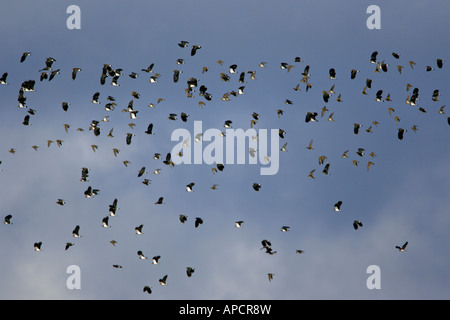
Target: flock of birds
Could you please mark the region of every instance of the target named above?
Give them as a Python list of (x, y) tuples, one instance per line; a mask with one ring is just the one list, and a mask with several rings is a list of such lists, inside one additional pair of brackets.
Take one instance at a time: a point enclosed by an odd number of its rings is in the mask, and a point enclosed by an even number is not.
[[(30, 125), (37, 111), (26, 104), (28, 93), (36, 91), (35, 84), (44, 81), (56, 81), (61, 69), (53, 67), (57, 59), (50, 57), (45, 60), (43, 68), (39, 72), (39, 82), (32, 80), (23, 81), (18, 91), (18, 107), (27, 111), (22, 123), (25, 127)], [(223, 101), (229, 101), (233, 98), (243, 94), (246, 87), (247, 77), (251, 80), (256, 80), (256, 70), (238, 72), (238, 64), (233, 64), (218, 74), (221, 81), (230, 82), (233, 74), (239, 74), (238, 80), (239, 86), (234, 90), (225, 92), (219, 99)], [(198, 105), (202, 108), (215, 99), (204, 84), (199, 86), (199, 79), (188, 76), (184, 90), (187, 98), (199, 97)], [(325, 106), (319, 111), (306, 111), (305, 122), (317, 122), (326, 115), (327, 121), (334, 121), (334, 112), (329, 112), (327, 105), (336, 93), (334, 84), (330, 89), (321, 91), (322, 99)], [(125, 76), (124, 70), (104, 63), (99, 79), (102, 86), (109, 82), (111, 86), (120, 86), (121, 77)], [(428, 112), (422, 106), (418, 106), (419, 94), (419, 88), (406, 83), (407, 96), (405, 103), (411, 106), (417, 106), (420, 112)], [(301, 73), (299, 83), (292, 89), (299, 92), (303, 87), (307, 93), (312, 88), (310, 66), (306, 65)], [(131, 121), (138, 119), (139, 110), (135, 109), (134, 102), (140, 98), (139, 92), (131, 91), (132, 98), (123, 112), (128, 113)], [(383, 60), (378, 61), (378, 51), (374, 51), (370, 56), (369, 62), (375, 66), (375, 73), (388, 72), (390, 65)], [(108, 214), (101, 221), (101, 227), (109, 228), (109, 218), (115, 216), (118, 209), (118, 198), (109, 205)], [(108, 116), (101, 119), (91, 121), (87, 129), (97, 136), (101, 135), (101, 122), (108, 122)], [(161, 74), (154, 72), (155, 63), (140, 70), (148, 75), (150, 83), (158, 82)], [(304, 62), (300, 57), (295, 57), (292, 63), (281, 62), (279, 68), (291, 73), (297, 65)], [(168, 167), (175, 166), (170, 153), (155, 153), (153, 159), (160, 159)], [(270, 255), (278, 253), (273, 248), (270, 240), (265, 239), (261, 241), (261, 250)], [(180, 41), (178, 47), (191, 49), (190, 55), (194, 56), (202, 47), (198, 45), (192, 45), (187, 41)], [(392, 101), (391, 96), (380, 89), (373, 95), (376, 102)], [(115, 96), (108, 96), (103, 109), (108, 112), (115, 110), (117, 105)], [(323, 154), (318, 160), (319, 165), (323, 165), (322, 173), (328, 176), (331, 164)], [(444, 67), (444, 59), (436, 59), (435, 65), (425, 66), (427, 73)], [(175, 121), (180, 117), (181, 121), (187, 122), (189, 115), (183, 112), (179, 114), (170, 113), (167, 119)], [(99, 195), (99, 189), (88, 186), (84, 192), (86, 199)], [(87, 183), (91, 168), (82, 167), (80, 182)], [(357, 166), (367, 151), (363, 148), (357, 148), (358, 160), (352, 160), (353, 166)], [(372, 79), (366, 79), (361, 94), (368, 95), (372, 87)], [(173, 70), (172, 78), (174, 83), (181, 81), (183, 69)], [(250, 120), (250, 127), (256, 125), (261, 116), (253, 111)], [(101, 105), (100, 98), (101, 92), (93, 92), (91, 103)], [(368, 171), (374, 164), (375, 152), (371, 152), (366, 165)], [(54, 143), (59, 147), (64, 143), (62, 139), (45, 141), (48, 148)], [(75, 81), (82, 68), (73, 67), (70, 78)], [(225, 165), (219, 163), (212, 166), (212, 173), (225, 170)], [(350, 69), (347, 76), (352, 80), (356, 79), (360, 70)], [(76, 225), (71, 235), (75, 238), (81, 237), (80, 225)], [(4, 72), (0, 79), (0, 85), (8, 85), (8, 73)], [(127, 145), (132, 143), (135, 133), (127, 133), (124, 138)], [(430, 94), (431, 100), (437, 102), (440, 94), (437, 88)], [(402, 140), (408, 128), (398, 128), (397, 138)], [(13, 215), (9, 214), (4, 217), (4, 224), (13, 225)], [(43, 243), (37, 240), (34, 244), (34, 251), (43, 251)], [(328, 79), (337, 80), (336, 70), (330, 67)], [(154, 124), (149, 122), (145, 134), (154, 135)], [(363, 227), (363, 222), (354, 219), (353, 224), (354, 231)], [(353, 123), (353, 134), (358, 135), (362, 126), (358, 123)], [(196, 269), (189, 265), (185, 270), (187, 277), (191, 277)], [(141, 179), (147, 172), (147, 168), (142, 166), (136, 175)], [(70, 102), (61, 102), (61, 108), (65, 113), (70, 109)], [(19, 62), (24, 64), (32, 53), (24, 52)], [(195, 229), (203, 223), (203, 218), (197, 216), (194, 220)], [(334, 212), (341, 211), (342, 201), (337, 201), (333, 207)], [(365, 131), (369, 133), (379, 124), (374, 120)], [(149, 259), (141, 249), (136, 253), (139, 259)], [(407, 241), (403, 244), (394, 247), (401, 252), (406, 251)], [(179, 220), (183, 225), (188, 220), (187, 215), (179, 214)], [(138, 236), (143, 233), (143, 224), (135, 227), (135, 231)], [(261, 183), (254, 182), (251, 187), (257, 192), (261, 189)], [(195, 183), (186, 184), (186, 191), (191, 193), (194, 189)], [(159, 279), (159, 284), (167, 285), (168, 274)], [(131, 72), (127, 75), (132, 79), (136, 79), (141, 75), (137, 72)], [(159, 264), (160, 254), (150, 258), (153, 264)], [(152, 294), (152, 287), (146, 284), (142, 292)], [(224, 128), (231, 128), (234, 121), (224, 120)], [(315, 168), (308, 173), (307, 178), (315, 179)], [(62, 207), (66, 204), (65, 199), (57, 199), (56, 203)], [(276, 115), (279, 119), (285, 112), (281, 109), (276, 109)], [(285, 130), (279, 129), (279, 139), (285, 139)], [(244, 221), (240, 220), (234, 223), (236, 228), (242, 228)], [(75, 243), (66, 241), (65, 250), (69, 250)], [(267, 68), (268, 62), (262, 62), (257, 65), (258, 68)], [(390, 116), (396, 111), (390, 104), (387, 109)], [(417, 67), (415, 61), (408, 61), (410, 69)], [(67, 134), (72, 126), (65, 122), (64, 129)], [(281, 146), (280, 152), (287, 152), (287, 142)], [(290, 226), (281, 226), (281, 232), (289, 232)], [(179, 67), (185, 63), (185, 59), (178, 59), (176, 63)], [(342, 153), (341, 158), (349, 158), (348, 149)], [(160, 197), (154, 204), (164, 204), (164, 197)], [(401, 74), (404, 66), (399, 64), (395, 69)], [(336, 102), (343, 102), (342, 94), (337, 94)], [(121, 151), (115, 147), (112, 154), (117, 157)], [(394, 52), (391, 57), (399, 61), (400, 55)], [(94, 153), (100, 146), (93, 144), (90, 147)], [(161, 174), (161, 167), (151, 172), (156, 175)], [(312, 138), (306, 149), (314, 149)], [(267, 273), (269, 281), (273, 281), (274, 273)], [(145, 179), (141, 182), (146, 185), (150, 184), (151, 179)], [(287, 105), (293, 104), (292, 100), (287, 99), (283, 102)], [(437, 111), (444, 116), (444, 105)], [(113, 138), (113, 127), (106, 136)], [(208, 72), (210, 67), (202, 67), (202, 73)], [(400, 117), (394, 116), (395, 124), (399, 123)], [(124, 159), (123, 164), (127, 167), (131, 162)], [(296, 254), (303, 254), (305, 250), (297, 249)], [(123, 268), (118, 263), (112, 266), (118, 269)], [(14, 155), (17, 149), (11, 148), (9, 152)], [(411, 129), (415, 132), (419, 129), (415, 124)], [(130, 122), (129, 126), (132, 130), (136, 123)], [(218, 59), (217, 64), (221, 66), (225, 63)], [(216, 190), (219, 185), (215, 184), (210, 188)], [(147, 106), (151, 108), (156, 106), (153, 102)], [(110, 241), (113, 246), (117, 243), (114, 239)], [(161, 103), (165, 99), (159, 98), (157, 104)], [(30, 146), (37, 151), (40, 146)], [(450, 116), (446, 121), (450, 126)], [(76, 131), (85, 131), (82, 127)], [(250, 155), (256, 151), (249, 150)]]

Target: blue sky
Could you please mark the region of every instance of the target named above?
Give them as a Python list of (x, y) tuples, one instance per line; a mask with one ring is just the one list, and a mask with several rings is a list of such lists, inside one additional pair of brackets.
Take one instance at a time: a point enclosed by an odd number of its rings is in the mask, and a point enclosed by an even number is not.
[[(0, 175), (1, 219), (11, 213), (13, 225), (0, 224), (0, 250), (2, 254), (0, 296), (4, 299), (448, 299), (449, 187), (449, 127), (446, 114), (437, 113), (448, 101), (449, 3), (445, 1), (423, 2), (347, 1), (345, 6), (334, 1), (188, 1), (130, 1), (126, 3), (99, 1), (47, 1), (45, 5), (29, 1), (1, 2), (1, 45), (0, 74), (8, 72), (8, 85), (0, 85)], [(280, 152), (280, 168), (275, 176), (260, 176), (260, 165), (226, 165), (224, 171), (213, 174), (206, 164), (169, 167), (151, 157), (157, 152), (167, 154), (176, 143), (169, 139), (174, 129), (184, 128), (192, 132), (194, 120), (201, 120), (204, 128), (223, 129), (224, 120), (233, 120), (233, 128), (248, 129), (253, 111), (261, 115), (254, 129), (284, 129), (288, 152)], [(35, 92), (26, 93), (28, 107), (36, 110), (27, 127), (21, 124), (28, 109), (17, 108), (17, 97), (22, 81), (36, 79)], [(118, 87), (99, 83), (103, 63), (124, 69)], [(189, 99), (184, 92), (188, 78), (197, 77), (214, 98), (207, 102), (196, 93)], [(240, 71), (256, 71), (256, 81), (246, 77), (245, 94), (222, 101), (222, 95), (243, 85), (237, 81)], [(81, 30), (68, 30), (66, 7), (74, 4), (81, 8)], [(367, 29), (367, 6), (374, 4), (381, 8), (381, 30)], [(381, 267), (381, 289), (368, 290), (366, 268), (372, 264)], [(77, 264), (81, 271), (81, 289), (68, 290), (66, 267)], [(38, 80), (47, 57), (56, 58), (52, 68), (62, 70), (51, 82)], [(114, 198), (118, 198), (118, 215), (109, 219), (111, 228), (101, 228), (101, 222)], [(375, 73), (369, 58), (376, 49), (379, 61), (388, 62), (388, 72)], [(152, 63), (161, 76), (157, 83), (148, 83), (149, 75), (141, 70)], [(202, 47), (194, 56), (176, 44), (183, 39)], [(97, 137), (88, 129), (92, 120), (99, 120), (109, 115), (109, 122), (100, 122), (101, 135)], [(312, 88), (307, 93), (300, 75), (309, 64)], [(420, 88), (417, 107), (403, 102), (415, 87)], [(139, 114), (135, 121), (122, 111), (132, 99)], [(219, 73), (227, 73), (231, 63), (239, 66), (229, 82), (220, 81)], [(161, 255), (159, 265), (137, 258), (138, 249), (148, 256)], [(263, 238), (271, 241), (276, 254), (270, 256), (260, 249)], [(115, 111), (104, 111), (107, 95), (115, 96), (117, 104)], [(170, 113), (189, 113), (188, 122), (167, 120)], [(89, 185), (100, 190), (99, 196), (86, 200), (83, 193)], [(331, 175), (324, 175), (317, 157), (326, 155)], [(304, 123), (306, 112), (319, 112), (318, 123)], [(321, 93), (335, 84), (335, 92), (325, 104)], [(375, 93), (382, 89), (384, 98), (390, 93), (392, 101), (375, 102)], [(90, 169), (89, 182), (80, 182), (82, 166)], [(368, 95), (361, 95), (367, 78), (374, 80)], [(179, 83), (172, 83), (173, 69), (183, 70)], [(72, 238), (72, 229), (79, 224), (82, 238)], [(33, 242), (43, 241), (43, 252), (34, 252)], [(135, 133), (131, 146), (124, 143), (127, 132)], [(47, 140), (63, 139), (63, 146), (47, 145)], [(73, 66), (82, 68), (74, 81), (70, 78)], [(101, 104), (91, 104), (92, 95), (99, 91)], [(279, 68), (282, 61), (295, 66), (288, 72)], [(328, 79), (328, 69), (336, 68), (337, 80)], [(153, 122), (155, 135), (145, 135), (148, 123)], [(398, 128), (408, 129), (403, 140), (397, 140)], [(340, 199), (343, 203), (341, 212), (333, 212), (333, 206)], [(168, 274), (168, 286), (160, 286), (157, 280)], [(354, 231), (352, 220), (362, 220), (363, 227)], [(441, 90), (438, 102), (430, 100), (435, 89)], [(135, 235), (134, 227), (144, 224), (143, 235)], [(358, 135), (353, 134), (353, 123), (363, 124)], [(185, 185), (195, 181), (194, 192), (185, 192)], [(179, 213), (189, 216), (185, 225), (178, 222)], [(194, 217), (203, 217), (204, 223), (195, 229)], [(141, 292), (146, 284), (153, 288), (152, 296)], [(19, 62), (22, 52), (32, 52), (24, 63)], [(408, 240), (407, 252), (394, 249)], [(62, 101), (71, 102), (68, 112), (61, 110)], [(436, 58), (445, 59), (442, 70), (436, 67)], [(190, 279), (184, 270), (189, 266), (196, 270)], [(137, 173), (144, 165), (148, 173), (138, 179)], [(355, 79), (350, 79), (350, 69), (360, 70)], [(263, 187), (256, 193), (251, 186), (255, 181)], [(236, 220), (245, 220), (241, 229), (233, 227)], [(363, 158), (356, 155), (357, 148), (366, 149)], [(163, 206), (154, 204), (161, 195), (165, 200)], [(137, 80), (127, 77), (133, 71), (139, 73)], [(130, 91), (140, 92), (140, 99), (132, 98)], [(149, 187), (141, 184), (143, 177), (151, 180)], [(67, 202), (63, 207), (55, 203), (60, 197)], [(66, 242), (76, 243), (68, 250), (63, 250)], [(319, 114), (325, 105), (328, 110), (322, 119)], [(314, 168), (316, 180), (306, 177)], [(284, 115), (278, 118), (276, 109), (284, 109)], [(314, 150), (305, 149), (312, 138)], [(284, 225), (291, 226), (288, 232), (279, 231)], [(186, 59), (183, 65), (175, 64), (178, 58)], [(326, 121), (332, 111), (335, 122)], [(121, 149), (115, 158), (111, 148)], [(270, 283), (266, 273), (276, 274)], [(71, 124), (67, 134), (62, 124)], [(366, 167), (368, 161), (375, 163), (368, 171)], [(161, 167), (161, 176), (151, 173)], [(340, 157), (348, 149), (348, 160)], [(404, 65), (401, 75), (395, 66)], [(286, 99), (294, 101), (293, 105), (283, 104)], [(106, 137), (112, 127), (114, 138)], [(390, 53), (400, 53), (398, 61)], [(292, 90), (299, 82), (301, 91)], [(257, 65), (265, 60), (266, 69)], [(340, 93), (344, 102), (335, 101)], [(93, 153), (92, 143), (100, 147)], [(409, 60), (417, 62), (412, 70)], [(122, 270), (111, 267), (120, 263)], [(131, 161), (126, 168), (121, 161)], [(115, 248), (108, 241), (117, 240)]]

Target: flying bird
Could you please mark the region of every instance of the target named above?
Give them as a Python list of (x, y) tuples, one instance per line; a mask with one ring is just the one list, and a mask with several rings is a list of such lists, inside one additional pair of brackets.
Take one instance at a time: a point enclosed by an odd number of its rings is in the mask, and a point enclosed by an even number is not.
[(195, 268), (190, 267), (186, 267), (186, 273), (188, 277), (191, 277), (195, 270)]
[(401, 246), (396, 246), (395, 248), (399, 250), (401, 252), (402, 252), (406, 251), (406, 247), (408, 244), (408, 242), (406, 242)]
[(353, 222), (353, 226), (356, 231), (358, 228), (363, 226), (362, 222), (357, 220), (354, 220)]
[(338, 212), (342, 210), (341, 209), (342, 201), (338, 201), (338, 202), (334, 204), (334, 211)]
[(196, 217), (195, 220), (195, 228), (196, 228), (201, 224), (203, 224), (203, 219), (198, 217)]
[(81, 237), (81, 235), (79, 233), (80, 227), (81, 226), (77, 225), (72, 232), (73, 237)]

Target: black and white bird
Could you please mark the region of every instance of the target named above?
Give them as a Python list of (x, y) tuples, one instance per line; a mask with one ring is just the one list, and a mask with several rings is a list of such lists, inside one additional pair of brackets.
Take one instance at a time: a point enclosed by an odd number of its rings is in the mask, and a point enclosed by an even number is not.
[(109, 228), (110, 227), (108, 223), (109, 221), (109, 216), (107, 216), (103, 218), (102, 221), (102, 227), (107, 228)]
[(152, 264), (159, 264), (159, 259), (162, 257), (158, 255), (156, 257), (155, 255), (152, 259)]
[(137, 235), (139, 235), (143, 234), (143, 233), (142, 229), (144, 225), (142, 224), (140, 225), (136, 227), (135, 226), (135, 231)]
[(186, 186), (186, 191), (188, 192), (192, 192), (193, 190), (193, 186), (196, 184), (193, 182), (187, 185)]
[(95, 196), (96, 195), (98, 195), (99, 191), (98, 189), (92, 189), (92, 187), (90, 186), (85, 190), (84, 194), (86, 198), (91, 198)]
[(370, 62), (373, 63), (377, 63), (377, 59), (378, 51), (374, 51), (371, 55)]
[(137, 252), (137, 253), (139, 257), (139, 259), (144, 260), (148, 258), (143, 254), (144, 253), (140, 250), (138, 251)]
[(9, 84), (7, 83), (7, 79), (8, 73), (6, 72), (4, 73), (3, 73), (1, 78), (0, 79), (0, 84), (5, 85)]
[(167, 285), (167, 279), (168, 275), (165, 275), (163, 278), (159, 279), (159, 280), (160, 285), (164, 285), (163, 286)]
[(329, 69), (329, 78), (334, 80), (335, 78), (336, 80), (336, 72), (334, 68), (330, 68), (332, 69)]
[(406, 246), (408, 245), (408, 241), (406, 242), (401, 246), (397, 246), (394, 248), (398, 249), (401, 253), (402, 252), (406, 251)]
[(190, 43), (187, 41), (181, 41), (178, 43), (178, 47), (179, 46), (182, 48), (188, 47), (186, 46)]
[(42, 242), (38, 242), (34, 243), (34, 250), (37, 251), (42, 251)]
[(235, 224), (236, 229), (237, 228), (241, 228), (244, 222), (245, 221), (240, 220), (242, 221), (236, 221)]
[(118, 200), (117, 198), (113, 200), (113, 203), (109, 205), (109, 212), (110, 216), (115, 216), (116, 214), (116, 210), (118, 209), (117, 204), (118, 206)]
[(358, 228), (363, 226), (362, 222), (358, 220), (354, 220), (353, 222), (353, 226), (356, 231)]
[(80, 228), (80, 227), (81, 226), (77, 225), (72, 232), (73, 237), (81, 237), (80, 232), (79, 234)]
[(182, 214), (180, 214), (179, 217), (179, 219), (181, 223), (185, 223), (187, 220), (187, 216)]
[(341, 209), (342, 201), (338, 201), (338, 202), (334, 204), (334, 211), (338, 212), (342, 210)]
[(252, 186), (255, 191), (259, 191), (261, 187), (261, 184), (257, 183), (253, 183), (253, 185)]
[(12, 224), (11, 219), (12, 219), (12, 215), (8, 214), (10, 215), (5, 216), (4, 220), (4, 224), (8, 224), (6, 225)]
[(72, 245), (73, 247), (74, 243), (68, 242), (66, 242), (65, 249), (66, 250), (68, 250)]
[(89, 181), (87, 179), (89, 175), (89, 169), (85, 167), (83, 167), (82, 170), (81, 176), (82, 176), (80, 180), (80, 181), (85, 182)]
[(319, 114), (316, 112), (307, 112), (305, 119), (305, 121), (306, 123), (311, 122), (317, 122), (316, 116)]

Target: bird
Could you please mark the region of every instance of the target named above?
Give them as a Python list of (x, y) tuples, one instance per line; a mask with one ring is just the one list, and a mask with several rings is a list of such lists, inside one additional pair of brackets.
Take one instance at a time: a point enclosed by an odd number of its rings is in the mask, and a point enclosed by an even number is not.
[(115, 264), (112, 266), (117, 269), (122, 269), (123, 267), (121, 265)]
[(0, 79), (0, 84), (5, 85), (9, 84), (7, 82), (7, 80), (8, 72), (4, 72), (2, 75), (2, 77)]
[(274, 275), (275, 274), (271, 273), (266, 274), (268, 275), (268, 279), (270, 283), (273, 279)]
[(365, 149), (363, 148), (357, 148), (359, 149), (355, 152), (361, 157), (365, 154), (364, 153)]
[(12, 225), (11, 218), (12, 220), (12, 215), (10, 214), (9, 214), (5, 216), (4, 220), (4, 224), (10, 225), (11, 223)]
[(74, 243), (68, 242), (66, 242), (65, 249), (66, 250), (68, 250), (72, 245), (73, 247)]
[(156, 257), (155, 255), (152, 259), (152, 264), (159, 264), (159, 259), (162, 257), (158, 255)]
[(34, 250), (37, 251), (42, 251), (42, 242), (38, 242), (34, 243)]
[(376, 63), (377, 61), (377, 59), (378, 51), (374, 51), (371, 55), (370, 62), (372, 63)]
[(191, 54), (191, 56), (194, 56), (196, 54), (197, 50), (201, 49), (202, 47), (198, 45), (192, 45)]
[(167, 285), (167, 279), (168, 275), (164, 275), (166, 276), (162, 276), (164, 277), (160, 279), (159, 280), (160, 285), (164, 285), (163, 286)]
[(24, 118), (23, 122), (22, 123), (23, 125), (28, 126), (30, 125), (29, 120), (30, 122), (30, 115), (26, 115)]
[(329, 69), (329, 78), (334, 80), (335, 78), (336, 80), (336, 72), (334, 68), (330, 68), (332, 69)]
[(281, 232), (285, 232), (289, 231), (290, 227), (288, 226), (282, 226), (281, 228)]
[(73, 237), (81, 237), (81, 235), (79, 233), (80, 227), (81, 226), (77, 225), (72, 232)]
[(72, 69), (72, 80), (75, 80), (78, 72), (81, 71), (82, 71), (82, 69), (77, 67), (76, 67)]
[(180, 222), (184, 224), (187, 220), (187, 216), (182, 214), (180, 214), (179, 217)]
[(253, 183), (252, 186), (255, 191), (259, 191), (261, 187), (261, 184), (257, 183)]
[(153, 293), (152, 292), (152, 290), (150, 286), (146, 286), (143, 288), (143, 292), (145, 292), (149, 294)]
[(62, 199), (58, 199), (56, 203), (62, 206), (66, 205), (65, 204), (65, 201)]
[(62, 108), (64, 111), (68, 111), (68, 110), (70, 103), (66, 102), (62, 102)]
[(143, 254), (144, 253), (140, 250), (138, 251), (137, 252), (137, 253), (139, 257), (139, 259), (144, 260), (148, 258)]
[(408, 245), (408, 241), (406, 242), (401, 246), (395, 246), (395, 248), (399, 250), (401, 252), (407, 251), (406, 250), (406, 246)]
[(307, 112), (305, 119), (305, 121), (306, 123), (311, 122), (317, 122), (316, 116), (319, 114), (316, 112)]
[(355, 79), (357, 74), (359, 71), (360, 70), (352, 69), (351, 72), (351, 79)]
[(173, 82), (176, 83), (179, 81), (180, 74), (184, 72), (180, 70), (173, 70)]
[(131, 133), (127, 133), (126, 140), (126, 144), (129, 145), (130, 145), (132, 141), (132, 137), (135, 136), (135, 135)]
[(135, 226), (135, 231), (137, 235), (139, 235), (143, 234), (142, 230), (143, 226), (143, 224), (140, 225), (136, 227)]
[(108, 223), (109, 219), (109, 216), (107, 216), (103, 218), (102, 221), (102, 227), (107, 228), (109, 228), (110, 227)]
[(297, 249), (296, 252), (297, 254), (301, 254), (305, 252), (304, 251), (299, 249)]
[(436, 61), (438, 68), (442, 68), (443, 66), (444, 59), (443, 61), (443, 59), (439, 59), (439, 57)]
[(20, 60), (20, 63), (23, 63), (30, 54), (31, 56), (31, 53), (29, 52), (23, 52)]
[(109, 206), (109, 215), (111, 216), (115, 216), (116, 214), (116, 210), (118, 209), (117, 204), (118, 206), (118, 199), (116, 198), (112, 201), (114, 202), (110, 205)]
[(241, 228), (244, 222), (245, 221), (240, 220), (242, 221), (235, 221), (235, 227), (237, 228)]
[(191, 184), (190, 182), (187, 186), (186, 184), (186, 190), (187, 192), (191, 192), (193, 191), (193, 187), (195, 184), (193, 181)]
[(334, 204), (334, 211), (338, 212), (342, 210), (341, 209), (342, 201), (338, 201), (338, 202)]
[(358, 228), (363, 226), (362, 222), (357, 220), (354, 220), (353, 222), (353, 226), (356, 231)]
[(313, 139), (311, 139), (307, 147), (305, 147), (309, 150), (314, 150), (313, 145)]
[(99, 189), (92, 189), (92, 188), (90, 185), (87, 190), (84, 193), (85, 197), (90, 198), (95, 197), (93, 196), (98, 195), (99, 191)]
[(141, 168), (138, 173), (138, 177), (140, 177), (146, 173), (148, 172), (146, 172), (146, 168), (145, 166)]
[(60, 69), (55, 69), (57, 70), (53, 70), (50, 74), (49, 79), (50, 82), (57, 74), (60, 74)]
[(397, 135), (399, 140), (402, 140), (403, 138), (404, 132), (405, 132), (408, 130), (401, 128), (398, 129), (398, 133)]
[(195, 218), (195, 222), (194, 225), (195, 223), (195, 228), (196, 228), (201, 224), (203, 224), (203, 219), (198, 217)]
[(186, 273), (188, 277), (191, 277), (194, 272), (195, 272), (195, 268), (190, 267), (186, 267)]
[(359, 133), (359, 130), (362, 125), (358, 124), (359, 123), (354, 123), (354, 130), (353, 130), (355, 135)]
[(163, 204), (163, 202), (164, 198), (162, 197), (161, 197), (155, 202), (155, 206), (157, 204)]
[(327, 176), (329, 173), (329, 171), (330, 163), (327, 163), (322, 171), (322, 173), (326, 174)]

